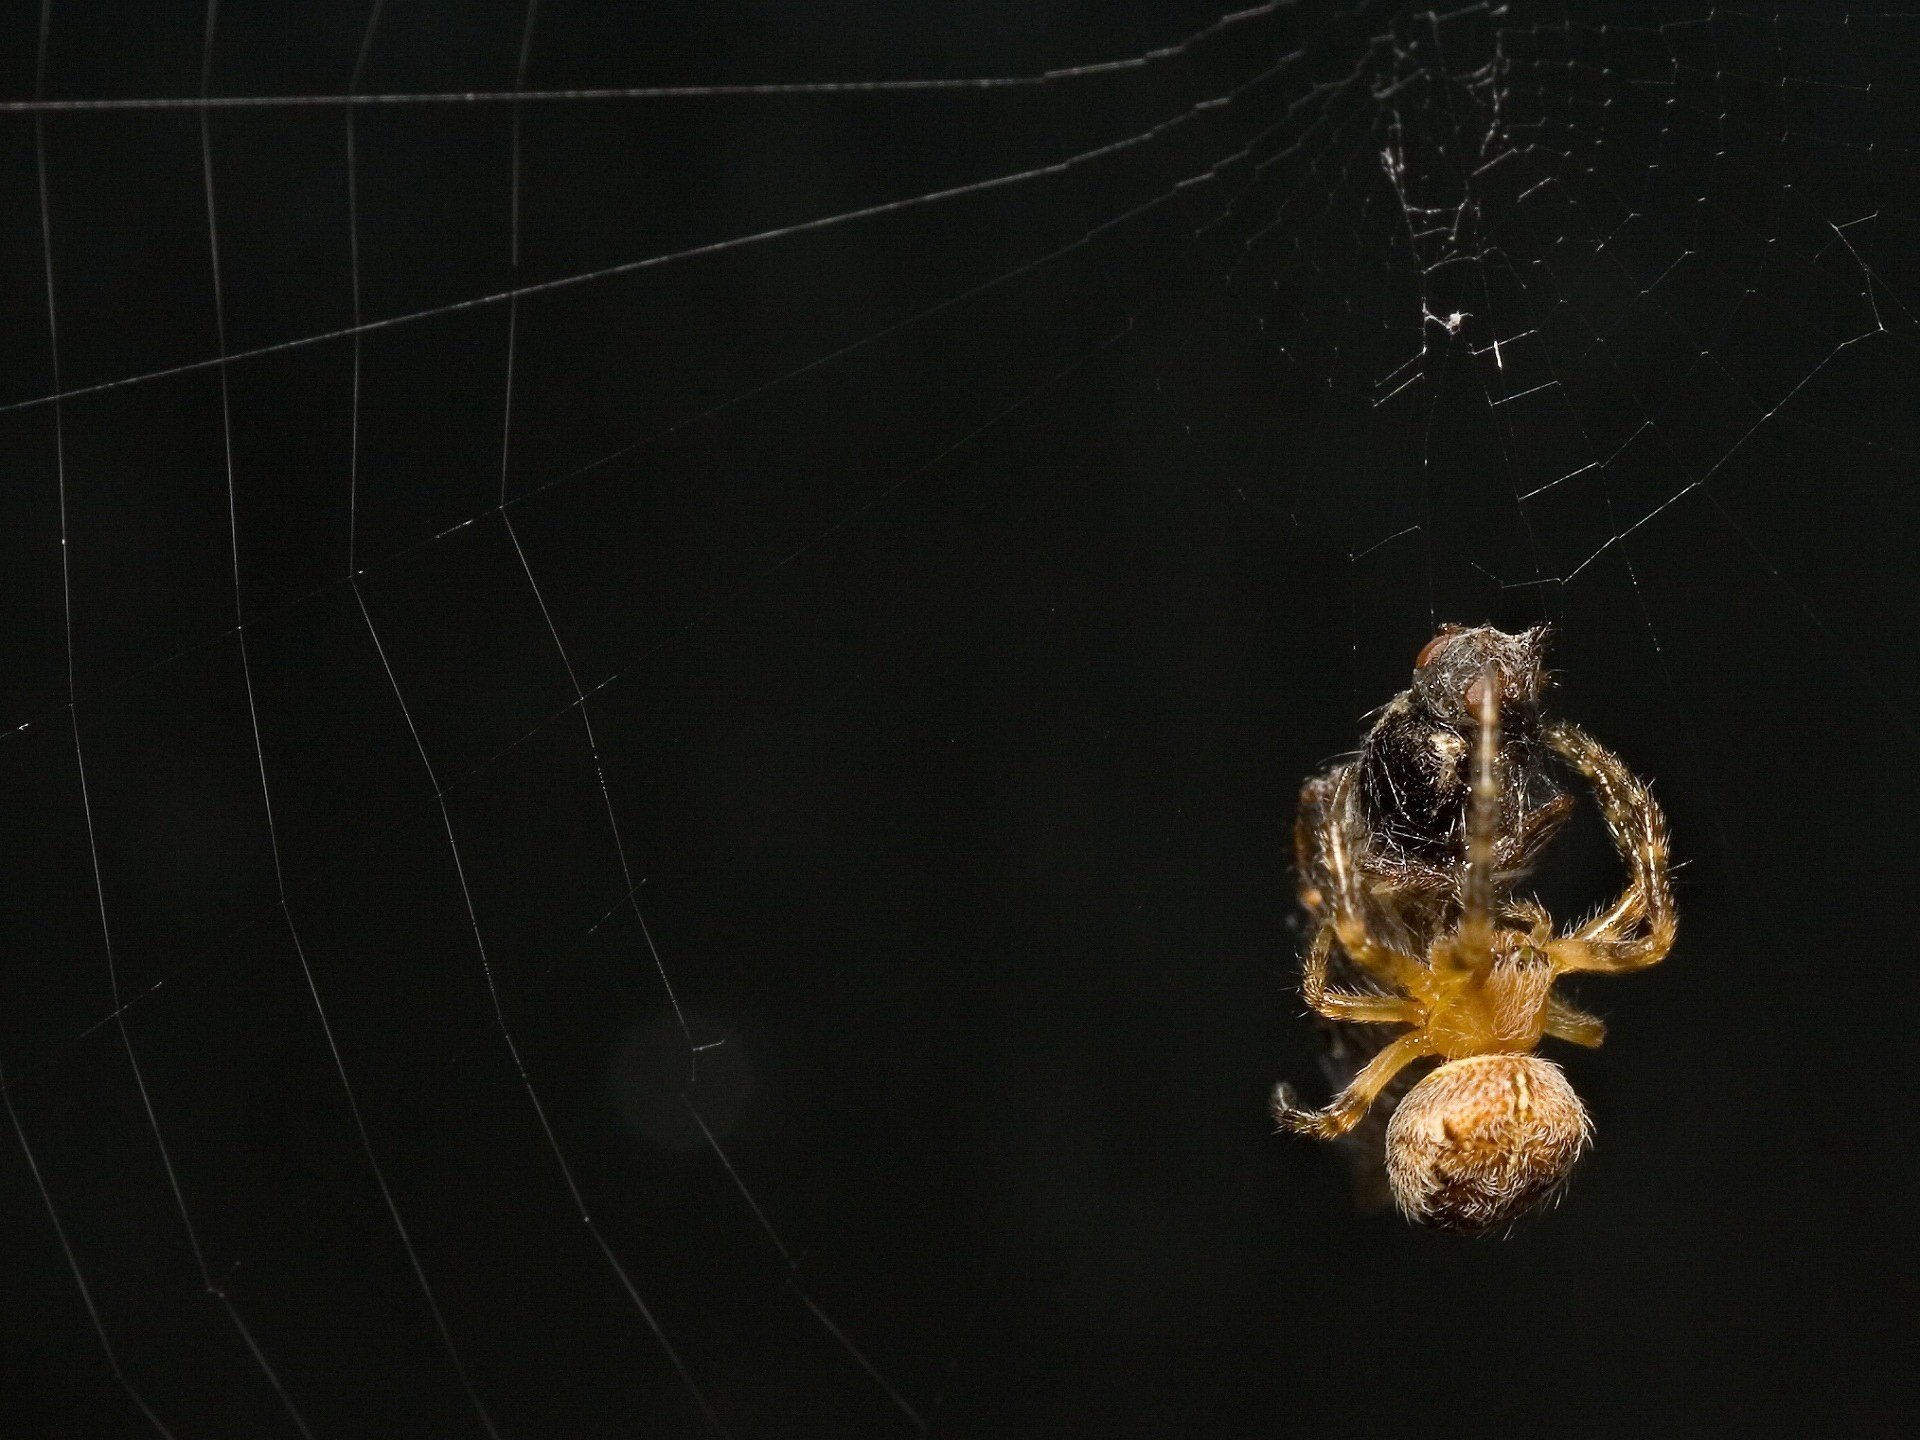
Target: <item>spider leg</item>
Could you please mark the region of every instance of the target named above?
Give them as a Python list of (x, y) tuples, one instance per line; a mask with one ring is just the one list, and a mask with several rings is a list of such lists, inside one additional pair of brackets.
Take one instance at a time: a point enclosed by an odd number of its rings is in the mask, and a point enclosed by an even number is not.
[(1604, 1039), (1606, 1026), (1600, 1018), (1578, 1008), (1558, 996), (1550, 996), (1547, 1006), (1545, 1034), (1589, 1048), (1598, 1047)]
[(1329, 921), (1348, 957), (1365, 970), (1400, 990), (1415, 990), (1426, 969), (1421, 962), (1373, 939), (1365, 920), (1365, 900), (1347, 845), (1339, 815), (1352, 774), (1343, 775), (1333, 803), (1329, 805), (1321, 834), (1322, 850), (1328, 870)]
[(1321, 927), (1314, 939), (1304, 966), (1302, 989), (1303, 998), (1313, 1011), (1328, 1018), (1355, 1023), (1416, 1023), (1422, 1017), (1418, 1003), (1405, 997), (1328, 990), (1327, 975), (1335, 934), (1333, 927), (1329, 924)]
[(1446, 948), (1456, 965), (1471, 969), (1483, 969), (1491, 964), (1494, 923), (1494, 876), (1499, 833), (1500, 737), (1497, 673), (1489, 665), (1468, 695), (1476, 703), (1478, 722), (1467, 821), (1464, 873), (1460, 883), (1461, 912), (1455, 945)]
[(1498, 908), (1499, 918), (1525, 931), (1536, 947), (1542, 946), (1553, 937), (1552, 921), (1543, 905), (1536, 899), (1505, 900)]
[(1435, 1051), (1423, 1029), (1405, 1033), (1380, 1050), (1329, 1105), (1317, 1111), (1301, 1108), (1292, 1089), (1283, 1084), (1275, 1088), (1272, 1103), (1274, 1116), (1283, 1129), (1323, 1139), (1332, 1139), (1347, 1132), (1362, 1119), (1381, 1091), (1407, 1064)]
[(1570, 938), (1582, 941), (1617, 941), (1628, 935), (1646, 916), (1645, 903), (1638, 884), (1632, 886), (1611, 906), (1575, 930)]
[(1567, 937), (1551, 941), (1547, 947), (1559, 971), (1627, 972), (1656, 964), (1670, 951), (1678, 924), (1669, 879), (1668, 837), (1665, 816), (1648, 789), (1618, 758), (1575, 726), (1562, 722), (1548, 728), (1546, 742), (1591, 783), (1613, 841), (1629, 870), (1629, 886), (1610, 908)]

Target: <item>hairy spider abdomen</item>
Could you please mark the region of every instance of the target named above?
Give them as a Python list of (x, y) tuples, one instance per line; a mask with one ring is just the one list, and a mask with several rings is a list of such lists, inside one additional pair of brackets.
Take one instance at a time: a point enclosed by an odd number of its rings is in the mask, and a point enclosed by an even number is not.
[(1586, 1109), (1559, 1067), (1534, 1055), (1490, 1054), (1452, 1061), (1438, 1067), (1407, 1094), (1393, 1114), (1386, 1136), (1386, 1170), (1397, 1205), (1409, 1219), (1437, 1229), (1469, 1234), (1485, 1234), (1517, 1219), (1562, 1188), (1592, 1137)]

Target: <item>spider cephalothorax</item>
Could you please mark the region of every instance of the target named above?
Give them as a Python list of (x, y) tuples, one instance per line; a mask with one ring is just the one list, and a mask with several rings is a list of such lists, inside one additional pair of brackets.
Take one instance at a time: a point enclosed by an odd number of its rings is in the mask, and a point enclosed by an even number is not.
[[(1533, 1054), (1545, 1036), (1598, 1046), (1605, 1027), (1554, 993), (1559, 976), (1582, 971), (1624, 972), (1657, 963), (1671, 946), (1675, 929), (1664, 817), (1643, 783), (1579, 728), (1540, 714), (1539, 633), (1447, 630), (1422, 652), (1413, 689), (1389, 706), (1367, 741), (1385, 770), (1414, 763), (1398, 749), (1460, 733), (1459, 705), (1469, 706), (1457, 846), (1448, 848), (1435, 828), (1431, 855), (1409, 854), (1403, 837), (1372, 828), (1378, 812), (1355, 791), (1364, 784), (1369, 752), (1308, 784), (1298, 833), (1303, 901), (1319, 925), (1306, 958), (1303, 992), (1311, 1008), (1334, 1023), (1337, 1036), (1364, 1035), (1348, 1052), (1371, 1055), (1330, 1105), (1318, 1111), (1301, 1108), (1285, 1085), (1275, 1091), (1274, 1112), (1284, 1128), (1328, 1139), (1350, 1132), (1410, 1063), (1434, 1057), (1443, 1062), (1401, 1098), (1384, 1135), (1385, 1173), (1403, 1213), (1439, 1228), (1482, 1234), (1516, 1218), (1563, 1185), (1591, 1135), (1586, 1113), (1559, 1068)], [(1631, 876), (1628, 888), (1610, 908), (1561, 935), (1542, 906), (1511, 895), (1511, 886), (1571, 807), (1569, 796), (1529, 807), (1527, 791), (1551, 754), (1586, 779)], [(1502, 734), (1509, 715), (1523, 731), (1517, 752)], [(1397, 713), (1413, 728), (1381, 732)], [(1336, 962), (1348, 988), (1328, 986)], [(1507, 754), (1517, 753), (1523, 770), (1508, 770)]]

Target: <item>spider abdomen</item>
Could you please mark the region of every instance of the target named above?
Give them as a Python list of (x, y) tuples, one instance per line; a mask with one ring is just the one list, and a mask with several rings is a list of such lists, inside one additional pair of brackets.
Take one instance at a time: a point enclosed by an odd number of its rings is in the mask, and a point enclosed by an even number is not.
[(1481, 1235), (1514, 1221), (1562, 1188), (1590, 1141), (1592, 1127), (1584, 1106), (1558, 1066), (1532, 1055), (1489, 1054), (1451, 1061), (1436, 1068), (1408, 1093), (1394, 1113), (1386, 1135), (1386, 1167), (1398, 1208), (1410, 1219), (1435, 1229)]

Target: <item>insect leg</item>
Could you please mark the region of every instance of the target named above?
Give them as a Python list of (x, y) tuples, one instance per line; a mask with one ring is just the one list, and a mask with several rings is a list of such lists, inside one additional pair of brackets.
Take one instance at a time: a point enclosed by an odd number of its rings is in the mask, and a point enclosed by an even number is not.
[(1548, 845), (1574, 813), (1577, 807), (1572, 795), (1560, 794), (1523, 816), (1511, 845), (1502, 847), (1499, 869), (1503, 875), (1519, 875), (1531, 869)]

